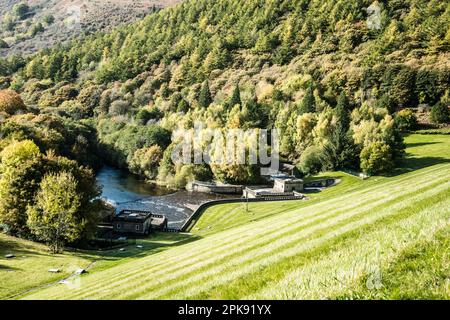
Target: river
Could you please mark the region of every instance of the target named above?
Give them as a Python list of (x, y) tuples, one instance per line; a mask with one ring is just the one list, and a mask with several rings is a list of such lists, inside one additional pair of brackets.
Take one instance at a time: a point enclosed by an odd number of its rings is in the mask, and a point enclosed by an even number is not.
[(147, 183), (134, 175), (122, 170), (107, 166), (105, 166), (97, 173), (97, 183), (102, 186), (102, 198), (116, 208), (116, 212), (126, 209), (144, 210), (157, 214), (162, 214), (166, 216), (168, 220), (168, 227), (174, 229), (180, 229), (183, 224), (191, 217), (194, 211), (199, 205), (208, 201), (229, 198), (231, 197), (227, 196), (190, 192), (184, 190), (178, 191), (170, 190), (166, 188), (160, 187)]

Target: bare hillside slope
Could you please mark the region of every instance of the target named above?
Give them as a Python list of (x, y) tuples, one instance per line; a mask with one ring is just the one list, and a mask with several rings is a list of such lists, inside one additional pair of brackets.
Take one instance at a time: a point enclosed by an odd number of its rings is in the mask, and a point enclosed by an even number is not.
[[(4, 56), (19, 53), (26, 54), (35, 52), (40, 49), (62, 42), (85, 33), (100, 30), (104, 30), (122, 23), (133, 21), (144, 16), (157, 9), (176, 4), (180, 0), (30, 0), (26, 1), (20, 0), (1, 0), (0, 5), (0, 56)], [(19, 4), (26, 4), (28, 8), (24, 6), (19, 10)]]

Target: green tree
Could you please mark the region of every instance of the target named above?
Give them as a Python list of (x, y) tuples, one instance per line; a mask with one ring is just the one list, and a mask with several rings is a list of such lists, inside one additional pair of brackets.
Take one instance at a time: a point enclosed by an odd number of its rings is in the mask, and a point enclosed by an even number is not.
[(300, 158), (298, 166), (299, 170), (306, 176), (316, 174), (322, 170), (322, 151), (323, 151), (320, 147), (312, 145), (305, 149)]
[(439, 97), (438, 92), (438, 76), (436, 72), (432, 70), (418, 70), (416, 77), (416, 82), (415, 93), (418, 98), (420, 103), (426, 103), (430, 105), (434, 105), (438, 100)]
[(411, 131), (416, 129), (418, 124), (417, 118), (414, 112), (410, 109), (403, 109), (396, 114), (395, 118), (395, 122), (398, 129), (402, 131)]
[(338, 125), (342, 126), (343, 130), (346, 131), (349, 129), (350, 121), (350, 104), (348, 99), (344, 92), (341, 92), (341, 93), (338, 99), (336, 108), (335, 113), (337, 118), (338, 124)]
[(431, 118), (434, 123), (440, 124), (449, 123), (450, 121), (450, 110), (447, 105), (442, 102), (439, 102), (432, 108), (431, 113)]
[(376, 106), (379, 108), (383, 108), (387, 110), (390, 114), (394, 114), (396, 110), (396, 107), (394, 103), (387, 93), (381, 97), (381, 98), (377, 100)]
[(28, 13), (29, 13), (30, 9), (29, 5), (23, 2), (16, 4), (13, 7), (13, 13), (21, 20), (25, 18)]
[(198, 102), (200, 107), (203, 108), (208, 108), (211, 103), (213, 102), (209, 86), (209, 82), (208, 81), (204, 81), (206, 82), (203, 82), (199, 95)]
[(20, 142), (14, 142), (9, 145), (1, 152), (0, 156), (1, 160), (0, 165), (0, 222), (7, 225), (11, 233), (15, 235), (27, 235), (26, 218), (26, 209), (33, 201), (34, 195), (41, 177), (41, 155), (38, 147), (31, 140), (25, 140)]
[(71, 243), (79, 239), (85, 226), (85, 223), (79, 213), (81, 205), (81, 200), (77, 190), (77, 182), (73, 175), (64, 171), (56, 174), (51, 173), (45, 176), (40, 184), (40, 188), (35, 199), (36, 204), (28, 207), (27, 212), (28, 219), (27, 223), (32, 233), (37, 236), (40, 240), (47, 242), (50, 248), (53, 253), (59, 253), (67, 243)]
[(240, 84), (236, 84), (231, 97), (228, 103), (229, 107), (232, 108), (236, 105), (242, 105), (241, 96), (239, 85)]
[(299, 108), (300, 114), (308, 113), (312, 113), (316, 112), (315, 99), (312, 86), (309, 86), (307, 90), (306, 91), (305, 95), (302, 100)]
[(360, 157), (361, 161), (361, 169), (366, 173), (370, 175), (381, 173), (385, 173), (394, 168), (394, 163), (390, 146), (383, 142), (378, 141), (370, 144), (362, 149)]
[(414, 71), (409, 68), (402, 68), (398, 73), (394, 80), (390, 89), (390, 92), (392, 99), (397, 106), (402, 107), (414, 107), (417, 103), (417, 99), (415, 95), (415, 75)]
[(190, 107), (188, 102), (183, 98), (183, 100), (182, 98), (178, 104), (177, 108), (177, 112), (187, 113), (188, 112)]

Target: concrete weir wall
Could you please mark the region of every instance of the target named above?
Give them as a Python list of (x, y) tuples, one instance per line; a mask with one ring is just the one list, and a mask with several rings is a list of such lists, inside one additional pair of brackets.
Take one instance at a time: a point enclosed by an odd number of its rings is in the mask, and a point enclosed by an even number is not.
[(242, 194), (243, 188), (243, 186), (237, 185), (223, 185), (204, 182), (198, 181), (194, 181), (191, 185), (191, 187), (192, 191), (197, 192), (207, 193), (228, 194)]
[(218, 205), (234, 203), (259, 202), (263, 202), (286, 201), (290, 201), (294, 200), (298, 201), (303, 199), (296, 197), (298, 198), (291, 197), (293, 198), (278, 198), (280, 199), (273, 198), (267, 199), (269, 198), (259, 198), (247, 199), (243, 198), (229, 199), (217, 200), (208, 202), (201, 205), (198, 208), (193, 214), (185, 223), (181, 228), (179, 232), (189, 232), (203, 213), (209, 208)]

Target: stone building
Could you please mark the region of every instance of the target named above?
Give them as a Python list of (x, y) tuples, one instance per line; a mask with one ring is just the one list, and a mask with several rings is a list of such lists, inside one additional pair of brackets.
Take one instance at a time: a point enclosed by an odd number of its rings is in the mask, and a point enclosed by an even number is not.
[(274, 191), (282, 193), (291, 192), (303, 192), (304, 190), (304, 181), (300, 179), (289, 177), (291, 178), (282, 179), (284, 178), (278, 178), (274, 180)]

